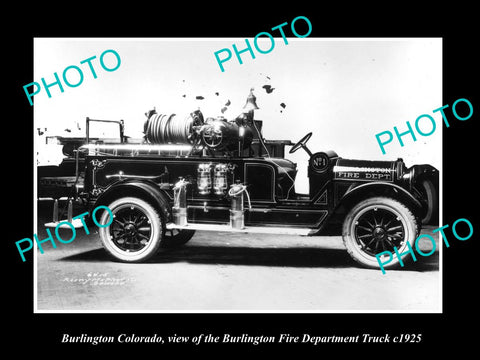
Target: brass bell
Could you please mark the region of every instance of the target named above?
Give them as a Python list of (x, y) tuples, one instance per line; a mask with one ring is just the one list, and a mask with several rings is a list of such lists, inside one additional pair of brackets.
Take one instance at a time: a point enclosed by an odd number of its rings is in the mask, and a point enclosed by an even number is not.
[(250, 92), (247, 98), (246, 103), (243, 108), (244, 112), (248, 112), (250, 111), (259, 109), (259, 108), (256, 103), (256, 98), (253, 93), (253, 88), (249, 90), (251, 91)]

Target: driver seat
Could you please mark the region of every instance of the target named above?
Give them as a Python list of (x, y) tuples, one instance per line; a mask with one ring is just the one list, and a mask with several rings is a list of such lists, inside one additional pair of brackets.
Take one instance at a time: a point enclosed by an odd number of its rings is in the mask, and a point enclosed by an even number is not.
[(285, 199), (294, 197), (295, 193), (294, 185), (297, 172), (297, 164), (287, 159), (281, 158), (266, 158), (265, 160), (273, 163), (278, 170), (278, 177), (276, 189), (276, 194), (279, 199)]

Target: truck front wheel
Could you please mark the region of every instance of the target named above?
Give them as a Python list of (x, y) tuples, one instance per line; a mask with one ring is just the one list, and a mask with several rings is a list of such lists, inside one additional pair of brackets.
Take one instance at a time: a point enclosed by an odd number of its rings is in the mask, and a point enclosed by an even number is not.
[[(157, 253), (160, 247), (165, 225), (163, 219), (154, 207), (149, 203), (142, 199), (134, 197), (124, 197), (116, 200), (108, 205), (113, 215), (113, 220), (108, 227), (100, 228), (99, 232), (102, 243), (107, 252), (115, 259), (124, 262), (140, 262), (148, 259)], [(100, 220), (101, 225), (109, 222), (108, 216), (108, 212), (104, 211)]]
[[(394, 250), (395, 247), (400, 255), (408, 250), (408, 242), (413, 249), (418, 232), (418, 226), (415, 217), (407, 207), (398, 201), (391, 198), (383, 197), (372, 197), (359, 202), (351, 209), (344, 220), (342, 233), (344, 244), (348, 252), (354, 260), (364, 266), (372, 268), (379, 268), (379, 264), (376, 255), (386, 251), (392, 253), (392, 259), (388, 263), (389, 254), (382, 255), (380, 262), (389, 264), (384, 265), (385, 269), (395, 266), (400, 262)], [(402, 262), (406, 262), (410, 256), (409, 254), (402, 257)], [(388, 257), (383, 260), (383, 256)]]

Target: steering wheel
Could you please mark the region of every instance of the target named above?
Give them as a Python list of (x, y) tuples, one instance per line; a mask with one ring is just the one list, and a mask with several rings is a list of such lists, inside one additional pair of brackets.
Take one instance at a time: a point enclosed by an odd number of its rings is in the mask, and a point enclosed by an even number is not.
[(311, 132), (307, 134), (292, 147), (289, 152), (291, 154), (297, 151), (298, 149), (303, 148), (309, 153), (308, 149), (306, 149), (305, 144), (308, 142), (312, 135), (312, 132)]

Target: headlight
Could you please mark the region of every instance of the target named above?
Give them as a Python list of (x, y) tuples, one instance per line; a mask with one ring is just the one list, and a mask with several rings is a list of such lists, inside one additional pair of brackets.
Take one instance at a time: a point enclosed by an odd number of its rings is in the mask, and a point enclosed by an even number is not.
[(409, 189), (411, 189), (413, 181), (413, 180), (415, 177), (415, 167), (412, 166), (411, 168), (405, 170), (404, 174), (402, 175), (401, 180), (404, 184), (408, 186)]
[(415, 173), (414, 166), (410, 167), (412, 168), (406, 168), (405, 164), (401, 158), (398, 158), (396, 164), (396, 172), (397, 178), (401, 184), (407, 186), (410, 190), (412, 185), (412, 181), (414, 177), (414, 171)]

